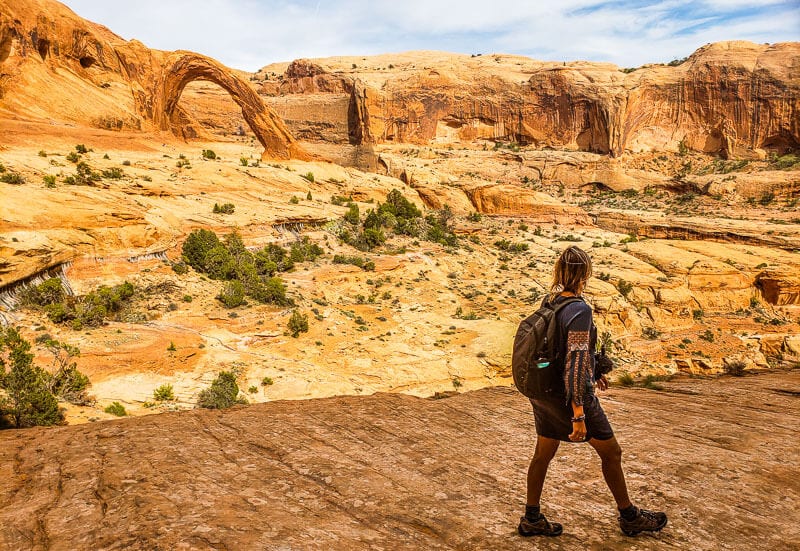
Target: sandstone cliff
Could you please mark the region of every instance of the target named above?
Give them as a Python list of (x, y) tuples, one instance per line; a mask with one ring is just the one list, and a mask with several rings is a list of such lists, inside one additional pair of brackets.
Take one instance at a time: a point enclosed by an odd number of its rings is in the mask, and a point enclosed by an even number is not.
[(724, 42), (704, 46), (677, 66), (650, 65), (624, 71), (611, 64), (580, 62), (542, 62), (519, 56), (497, 55), (470, 56), (429, 52), (417, 52), (361, 58), (334, 58), (294, 62), (279, 76), (282, 65), (267, 66), (256, 75), (264, 80), (262, 92), (272, 95), (347, 93), (351, 96), (350, 126), (364, 141), (425, 143), (434, 142), (468, 142), (480, 138), (510, 141), (544, 147), (573, 149), (618, 155), (625, 151), (676, 150), (681, 142), (690, 149), (732, 157), (762, 148), (783, 152), (800, 146), (800, 43), (758, 45), (746, 42)]
[(186, 51), (166, 52), (149, 49), (136, 40), (125, 41), (104, 27), (81, 19), (63, 5), (52, 0), (0, 0), (0, 112), (7, 118), (74, 123), (108, 129), (169, 130), (181, 136), (190, 119), (177, 103), (188, 82), (200, 79), (215, 82), (227, 92), (241, 108), (243, 116), (265, 149), (264, 157), (289, 158), (307, 157), (279, 118), (263, 102), (242, 76), (207, 57)]

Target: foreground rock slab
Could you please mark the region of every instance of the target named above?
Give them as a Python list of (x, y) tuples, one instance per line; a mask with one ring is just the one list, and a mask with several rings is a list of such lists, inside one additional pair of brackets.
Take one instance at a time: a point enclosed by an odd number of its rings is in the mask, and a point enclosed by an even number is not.
[(223, 411), (194, 411), (78, 426), (0, 432), (0, 549), (493, 549), (529, 549), (546, 543), (548, 549), (787, 549), (800, 547), (796, 505), (800, 500), (800, 486), (795, 469), (800, 460), (795, 421), (800, 417), (800, 370), (756, 376), (713, 380), (685, 379), (664, 383), (661, 391), (636, 388), (611, 390), (602, 398), (622, 445), (631, 493), (640, 504), (669, 512), (671, 522), (661, 534), (630, 539), (618, 533), (613, 502), (603, 483), (599, 463), (588, 446), (563, 445), (552, 466), (544, 493), (545, 512), (566, 526), (562, 537), (534, 543), (516, 536), (515, 529), (523, 503), (525, 471), (534, 440), (533, 420), (526, 400), (510, 388), (489, 388), (435, 401), (394, 394), (269, 403)]

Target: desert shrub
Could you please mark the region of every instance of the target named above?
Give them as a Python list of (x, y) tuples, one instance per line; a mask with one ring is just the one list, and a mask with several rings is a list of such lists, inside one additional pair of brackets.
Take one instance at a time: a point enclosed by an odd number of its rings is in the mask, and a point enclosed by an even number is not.
[(16, 428), (44, 425), (62, 424), (64, 420), (63, 411), (59, 408), (57, 399), (47, 386), (50, 375), (39, 367), (34, 365), (30, 343), (23, 338), (15, 328), (0, 328), (0, 389), (4, 390), (4, 395), (0, 400), (0, 416), (8, 416)]
[(212, 279), (223, 280), (230, 280), (236, 276), (236, 266), (235, 259), (224, 245), (220, 244), (210, 250), (206, 255), (204, 261), (204, 272), (209, 275)]
[(235, 205), (231, 203), (225, 203), (221, 205), (216, 203), (215, 203), (213, 207), (212, 212), (216, 214), (233, 214), (235, 210)]
[(111, 315), (120, 311), (125, 302), (133, 296), (135, 290), (132, 284), (127, 282), (113, 287), (101, 286), (94, 291), (80, 297), (65, 296), (62, 301), (49, 303), (44, 306), (44, 310), (53, 323), (70, 323), (73, 329), (79, 330), (85, 326), (94, 327), (102, 325), (105, 319)]
[(300, 200), (298, 197), (294, 196), (293, 195), (290, 199), (289, 203), (292, 204), (299, 204)]
[(228, 408), (239, 403), (246, 403), (243, 397), (239, 397), (239, 388), (234, 373), (227, 371), (222, 371), (218, 375), (212, 382), (209, 388), (202, 390), (199, 395), (197, 404), (199, 407), (211, 409), (223, 409)]
[(307, 193), (306, 200), (310, 201), (314, 199), (313, 198), (311, 192), (312, 191), (308, 191)]
[(181, 261), (182, 262), (175, 262), (171, 264), (171, 267), (174, 272), (179, 275), (184, 275), (188, 272), (188, 268), (187, 264)]
[(297, 338), (301, 332), (308, 332), (309, 329), (308, 318), (307, 314), (301, 314), (298, 310), (294, 310), (287, 324), (287, 326), (292, 337)]
[(700, 309), (695, 309), (691, 312), (694, 320), (699, 320), (703, 319), (704, 315), (704, 310)]
[(18, 173), (10, 171), (6, 171), (0, 175), (0, 182), (15, 185), (21, 185), (26, 183), (25, 179)]
[(366, 271), (370, 271), (374, 270), (375, 266), (374, 262), (368, 259), (359, 256), (339, 255), (335, 255), (333, 259), (333, 263), (338, 264), (345, 264), (357, 266)]
[(237, 280), (228, 282), (220, 293), (216, 298), (222, 302), (227, 308), (235, 308), (245, 303), (245, 289), (243, 284)]
[(360, 217), (359, 208), (357, 204), (351, 203), (347, 212), (344, 216), (344, 220), (349, 223), (357, 226), (360, 222)]
[(46, 188), (55, 188), (56, 186), (56, 176), (54, 175), (47, 175), (43, 176), (43, 181)]
[(352, 202), (353, 201), (351, 197), (348, 197), (338, 196), (335, 195), (331, 197), (331, 204), (335, 205), (336, 206), (342, 206)]
[(280, 306), (291, 306), (294, 302), (286, 296), (286, 286), (281, 278), (277, 277), (271, 277), (265, 280), (259, 280), (258, 283), (251, 286), (246, 286), (246, 291), (247, 295), (262, 303), (269, 304), (274, 304)]
[(118, 402), (119, 401), (114, 401), (104, 409), (105, 413), (106, 413), (120, 417), (126, 416), (127, 413), (123, 405)]
[(725, 372), (730, 375), (734, 376), (739, 377), (743, 376), (746, 366), (745, 362), (739, 360), (735, 360), (729, 362), (725, 364)]
[(617, 288), (620, 293), (623, 297), (627, 298), (630, 293), (633, 289), (633, 283), (627, 281), (623, 279), (619, 279), (617, 283)]
[(269, 386), (274, 384), (273, 378), (266, 376), (262, 379), (261, 384), (263, 386)]
[(111, 167), (113, 168), (102, 170), (102, 178), (113, 179), (121, 179), (124, 175), (123, 170), (118, 167)]
[(276, 244), (269, 244), (260, 251), (256, 253), (254, 261), (257, 270), (259, 274), (271, 275), (277, 271), (282, 272), (291, 271), (294, 267), (294, 261), (292, 260), (290, 252)]
[(216, 153), (212, 150), (208, 149), (203, 149), (201, 153), (202, 157), (203, 158), (209, 160), (215, 160), (217, 157)]
[(315, 183), (315, 178), (313, 172), (309, 172), (305, 174), (300, 175), (302, 176), (301, 177), (311, 183)]
[(657, 339), (660, 335), (660, 332), (656, 328), (652, 327), (645, 327), (642, 331), (642, 336), (648, 339), (653, 340)]
[(61, 282), (60, 278), (52, 277), (37, 285), (28, 287), (22, 290), (19, 295), (20, 302), (24, 305), (33, 307), (37, 306), (42, 307), (55, 303), (63, 301), (66, 295)]
[(128, 160), (123, 160), (121, 164), (124, 166), (131, 166), (131, 162)]
[(46, 158), (48, 155), (46, 151), (45, 150), (41, 150), (38, 152), (38, 156)]
[(83, 144), (79, 144), (75, 146), (75, 151), (80, 154), (85, 154), (89, 152), (88, 148)]
[(191, 232), (184, 242), (182, 248), (182, 256), (184, 261), (196, 270), (202, 272), (206, 271), (205, 259), (208, 253), (216, 247), (221, 245), (220, 240), (213, 231), (203, 229), (199, 229)]
[(173, 388), (172, 384), (164, 384), (154, 389), (153, 396), (156, 401), (171, 401), (175, 399)]
[(66, 160), (73, 163), (77, 163), (80, 159), (80, 154), (79, 156), (76, 152), (72, 151), (66, 155)]
[(53, 355), (53, 373), (48, 373), (45, 381), (48, 389), (52, 394), (74, 404), (83, 404), (87, 403), (86, 389), (91, 385), (88, 377), (77, 369), (77, 364), (72, 360), (80, 355), (80, 351), (77, 347), (49, 338), (41, 339), (41, 344)]
[(715, 336), (713, 332), (709, 329), (708, 329), (698, 337), (709, 342), (714, 342)]
[(767, 206), (775, 200), (775, 194), (770, 191), (762, 193), (758, 201), (762, 206)]
[(472, 212), (467, 216), (467, 220), (471, 222), (479, 222), (483, 219), (481, 213), (477, 212)]
[(496, 247), (504, 251), (512, 253), (517, 253), (526, 251), (529, 249), (529, 245), (523, 242), (515, 243), (509, 241), (504, 239), (493, 242)]
[(316, 244), (311, 242), (307, 236), (304, 236), (302, 240), (291, 245), (289, 257), (292, 262), (299, 262), (312, 261), (324, 253), (323, 249)]

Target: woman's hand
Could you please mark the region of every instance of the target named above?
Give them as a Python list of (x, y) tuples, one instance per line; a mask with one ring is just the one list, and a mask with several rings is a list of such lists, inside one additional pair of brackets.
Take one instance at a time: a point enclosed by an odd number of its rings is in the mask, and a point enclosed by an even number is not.
[(602, 375), (596, 382), (597, 387), (602, 391), (606, 391), (609, 386), (608, 380), (607, 379), (605, 375)]
[(576, 442), (582, 441), (585, 439), (587, 431), (585, 421), (577, 421), (572, 423), (573, 431), (569, 436), (569, 440)]

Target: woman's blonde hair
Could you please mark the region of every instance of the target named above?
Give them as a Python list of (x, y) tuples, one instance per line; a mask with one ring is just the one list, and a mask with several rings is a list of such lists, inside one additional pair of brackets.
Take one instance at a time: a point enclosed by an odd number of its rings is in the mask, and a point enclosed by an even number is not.
[(566, 248), (556, 262), (554, 268), (552, 284), (550, 290), (550, 298), (553, 299), (560, 293), (565, 291), (574, 293), (577, 295), (582, 283), (585, 283), (592, 276), (592, 263), (588, 254), (578, 247), (574, 246)]

